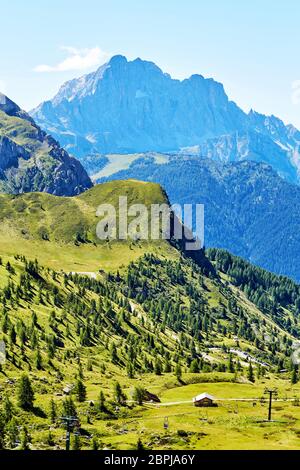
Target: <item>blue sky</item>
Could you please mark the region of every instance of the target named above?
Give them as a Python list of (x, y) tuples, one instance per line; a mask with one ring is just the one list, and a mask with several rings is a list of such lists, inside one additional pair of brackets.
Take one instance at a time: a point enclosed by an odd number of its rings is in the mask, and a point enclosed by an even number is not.
[(230, 98), (246, 110), (253, 108), (263, 113), (274, 114), (300, 127), (300, 60), (299, 55), (300, 33), (300, 2), (296, 0), (92, 0), (44, 0), (40, 2), (33, 0), (17, 0), (9, 1), (0, 0), (1, 11), (0, 44), (0, 88), (20, 105), (28, 110), (56, 93), (60, 85), (65, 81), (95, 69), (109, 57), (115, 54), (124, 54), (130, 59), (138, 57), (152, 61), (176, 78), (184, 78), (196, 73), (222, 81)]

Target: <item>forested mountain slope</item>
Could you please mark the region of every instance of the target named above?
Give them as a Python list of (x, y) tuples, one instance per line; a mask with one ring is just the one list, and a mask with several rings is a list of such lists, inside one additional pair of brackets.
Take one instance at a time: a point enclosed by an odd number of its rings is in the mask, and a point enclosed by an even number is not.
[[(299, 287), (291, 281), (272, 275), (220, 251), (210, 251), (207, 256), (202, 252), (196, 263), (171, 241), (142, 243), (126, 241), (122, 244), (97, 241), (93, 234), (97, 220), (94, 208), (104, 200), (117, 204), (119, 195), (127, 192), (130, 202), (158, 203), (167, 202), (165, 194), (158, 185), (130, 181), (114, 182), (98, 186), (75, 198), (58, 198), (48, 194), (1, 195), (0, 213), (1, 225), (10, 230), (1, 233), (0, 258), (0, 307), (1, 351), (0, 388), (4, 397), (0, 407), (0, 447), (7, 448), (61, 449), (64, 445), (61, 416), (70, 415), (77, 416), (80, 430), (71, 441), (86, 448), (99, 446), (99, 440), (114, 448), (119, 431), (120, 420), (135, 419), (148, 408), (140, 408), (144, 401), (158, 399), (163, 391), (192, 383), (217, 381), (234, 385), (251, 384), (267, 375), (266, 381), (281, 369), (290, 369), (294, 343), (299, 337)], [(167, 445), (159, 442), (149, 435), (151, 449)], [(9, 233), (9, 241), (3, 237)]]
[(127, 170), (118, 171), (99, 181), (133, 178), (146, 181), (154, 181), (160, 183), (167, 193), (171, 203), (188, 204), (205, 204), (205, 246), (224, 248), (260, 266), (276, 273), (290, 276), (299, 281), (300, 277), (298, 248), (300, 243), (300, 191), (298, 186), (290, 184), (281, 178), (268, 165), (254, 162), (243, 162), (227, 164), (221, 164), (191, 156), (168, 155), (168, 163), (155, 163), (154, 156), (144, 155), (136, 159)]

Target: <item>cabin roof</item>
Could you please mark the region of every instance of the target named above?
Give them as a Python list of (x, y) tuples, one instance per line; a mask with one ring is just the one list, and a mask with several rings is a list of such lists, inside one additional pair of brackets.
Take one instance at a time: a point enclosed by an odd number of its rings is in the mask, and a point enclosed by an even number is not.
[(206, 398), (213, 401), (214, 399), (215, 398), (211, 395), (207, 393), (203, 393), (199, 395), (194, 398), (193, 399), (194, 403), (196, 401), (200, 401)]

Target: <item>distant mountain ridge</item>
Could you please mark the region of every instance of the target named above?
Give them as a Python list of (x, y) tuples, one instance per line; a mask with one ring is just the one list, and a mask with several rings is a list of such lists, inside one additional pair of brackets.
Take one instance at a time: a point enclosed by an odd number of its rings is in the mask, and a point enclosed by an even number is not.
[(263, 163), (251, 162), (220, 163), (192, 156), (177, 155), (169, 158), (169, 163), (157, 164), (152, 156), (146, 155), (134, 161), (128, 169), (120, 171), (98, 181), (133, 179), (157, 182), (166, 190), (172, 204), (205, 204), (205, 246), (224, 248), (239, 256), (247, 259), (257, 265), (276, 273), (286, 275), (300, 281), (300, 257), (299, 253), (300, 237), (300, 188), (284, 180), (269, 166)]
[(300, 132), (291, 125), (287, 126), (279, 119), (274, 116), (267, 116), (251, 111), (248, 115), (228, 98), (221, 83), (196, 74), (182, 81), (173, 79), (153, 63), (139, 59), (128, 61), (124, 56), (116, 56), (95, 72), (65, 83), (53, 100), (43, 103), (30, 113), (39, 125), (57, 138), (68, 151), (81, 159), (84, 165), (86, 154), (130, 153), (154, 151), (164, 152), (182, 150), (190, 152), (191, 147), (196, 154), (222, 162), (248, 160), (270, 163), (278, 173), (289, 181), (298, 183), (300, 168)]
[(69, 155), (54, 139), (39, 128), (28, 114), (20, 109), (13, 101), (1, 94), (0, 99), (0, 192), (16, 194), (31, 191), (46, 192), (61, 196), (71, 196), (81, 193), (92, 186), (92, 182), (79, 161)]

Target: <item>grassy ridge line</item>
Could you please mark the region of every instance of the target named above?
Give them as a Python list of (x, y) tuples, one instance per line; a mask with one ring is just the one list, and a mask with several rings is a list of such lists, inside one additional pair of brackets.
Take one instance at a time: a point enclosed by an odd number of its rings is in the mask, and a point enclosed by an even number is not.
[[(96, 211), (99, 205), (104, 203), (113, 205), (117, 210), (117, 221), (118, 213), (119, 196), (128, 196), (128, 205), (142, 203), (149, 207), (153, 204), (168, 203), (166, 196), (159, 185), (152, 183), (145, 183), (133, 181), (119, 181), (96, 186), (77, 197), (58, 197), (43, 193), (31, 193), (15, 196), (0, 194), (0, 245), (2, 253), (6, 253), (12, 256), (20, 253), (32, 259), (37, 258), (43, 265), (48, 266), (56, 270), (87, 272), (96, 272), (100, 269), (107, 271), (119, 269), (136, 260), (146, 252), (158, 253), (174, 259), (178, 256), (178, 252), (165, 241), (145, 241), (137, 242), (127, 241), (106, 243), (98, 239), (96, 235), (96, 227), (99, 220), (96, 216)], [(76, 237), (82, 240), (76, 244)]]

